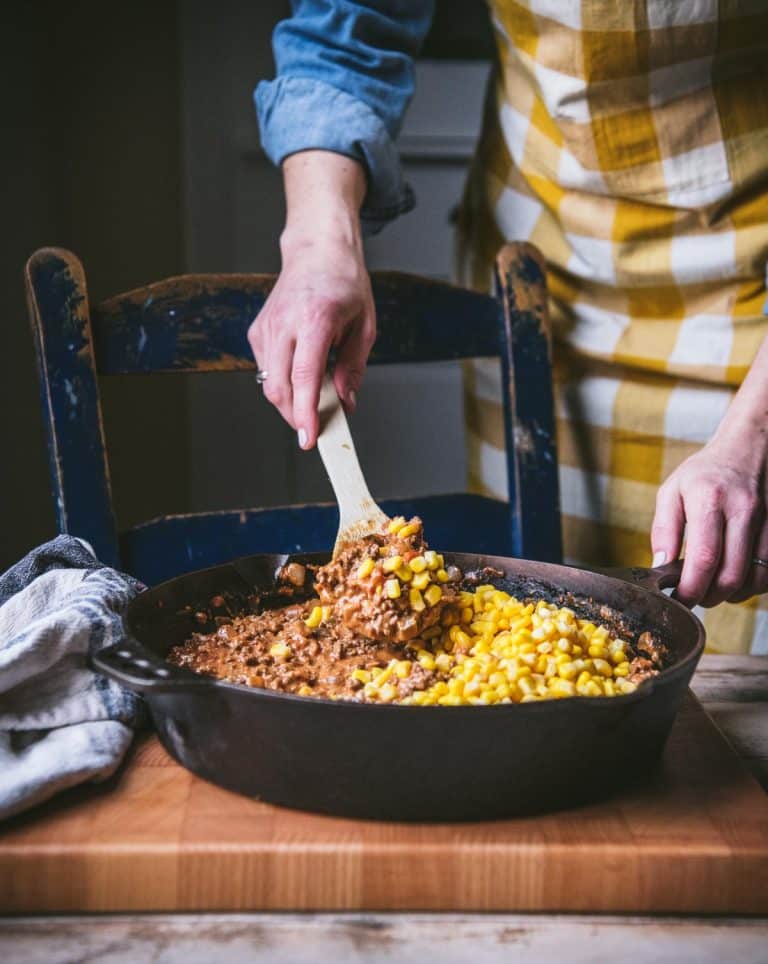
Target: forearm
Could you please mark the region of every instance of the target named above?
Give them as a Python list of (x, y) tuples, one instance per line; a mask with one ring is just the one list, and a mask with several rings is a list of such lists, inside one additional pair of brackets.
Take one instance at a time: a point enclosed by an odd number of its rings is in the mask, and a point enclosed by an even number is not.
[(745, 446), (744, 456), (754, 456), (756, 461), (763, 461), (768, 450), (768, 337), (763, 342), (747, 375), (734, 398), (713, 439), (714, 443), (736, 442)]
[(359, 214), (366, 190), (366, 177), (362, 164), (341, 154), (322, 150), (307, 150), (290, 155), (282, 164), (287, 211), (285, 227), (280, 241), (284, 259), (300, 247), (318, 242), (339, 244), (358, 250), (362, 246)]

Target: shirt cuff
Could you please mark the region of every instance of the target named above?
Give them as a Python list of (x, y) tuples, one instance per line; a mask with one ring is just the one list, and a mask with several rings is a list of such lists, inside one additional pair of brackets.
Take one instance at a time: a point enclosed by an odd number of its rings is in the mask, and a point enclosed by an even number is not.
[(381, 119), (365, 102), (321, 80), (292, 76), (259, 83), (254, 95), (261, 133), (262, 146), (272, 162), (278, 165), (288, 156), (299, 151), (314, 149), (328, 150), (348, 156), (362, 163), (366, 167), (368, 188), (360, 216), (365, 235), (375, 234), (389, 221), (413, 208), (415, 201), (412, 189), (403, 179), (399, 154)]

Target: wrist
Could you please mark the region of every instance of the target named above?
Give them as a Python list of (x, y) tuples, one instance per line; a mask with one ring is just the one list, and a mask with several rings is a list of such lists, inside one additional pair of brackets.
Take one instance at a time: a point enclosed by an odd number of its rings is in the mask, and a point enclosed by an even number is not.
[(726, 414), (711, 441), (711, 446), (732, 456), (742, 462), (746, 461), (751, 462), (755, 471), (760, 474), (768, 461), (768, 423), (764, 417), (760, 418), (758, 414), (732, 407)]
[(280, 251), (284, 259), (294, 254), (299, 250), (321, 247), (328, 250), (342, 250), (356, 253), (362, 256), (362, 234), (358, 214), (345, 208), (338, 208), (331, 205), (314, 205), (288, 216), (280, 239)]

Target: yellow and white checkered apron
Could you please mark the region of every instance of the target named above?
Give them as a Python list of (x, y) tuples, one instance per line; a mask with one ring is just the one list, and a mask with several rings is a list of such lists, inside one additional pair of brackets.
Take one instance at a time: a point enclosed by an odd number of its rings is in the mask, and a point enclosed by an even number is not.
[[(554, 336), (557, 419), (565, 550), (568, 561), (612, 565), (648, 565), (656, 490), (666, 476), (711, 437), (767, 333), (765, 272), (768, 259), (768, 0), (493, 0), (491, 4), (500, 61), (486, 106), (482, 137), (465, 191), (458, 234), (459, 273), (464, 282), (488, 291), (494, 254), (505, 240), (528, 240), (538, 246), (547, 260)], [(499, 497), (507, 496), (498, 362), (480, 359), (467, 365), (466, 392), (471, 486)], [(768, 596), (739, 606), (724, 605), (702, 613), (711, 649), (722, 652), (768, 652)]]

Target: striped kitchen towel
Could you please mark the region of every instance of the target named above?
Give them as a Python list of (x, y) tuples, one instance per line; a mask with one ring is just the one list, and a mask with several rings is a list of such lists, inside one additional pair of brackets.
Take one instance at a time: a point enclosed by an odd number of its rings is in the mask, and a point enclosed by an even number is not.
[(123, 638), (122, 611), (142, 587), (135, 579), (100, 565), (87, 543), (65, 534), (34, 550), (0, 578), (0, 819), (9, 817), (79, 783), (107, 779), (120, 764), (143, 714), (137, 697), (91, 670), (88, 655)]

